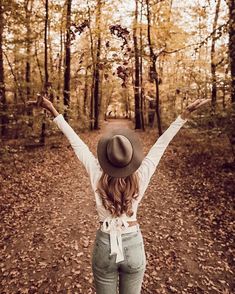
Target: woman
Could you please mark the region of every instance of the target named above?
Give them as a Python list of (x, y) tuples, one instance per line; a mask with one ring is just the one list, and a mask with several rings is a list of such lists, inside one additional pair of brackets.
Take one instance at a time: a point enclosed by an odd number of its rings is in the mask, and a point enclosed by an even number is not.
[(191, 113), (211, 100), (199, 99), (190, 104), (176, 119), (164, 133), (156, 142), (144, 158), (142, 148), (140, 143), (134, 132), (128, 129), (115, 129), (105, 135), (99, 140), (97, 148), (98, 161), (93, 155), (87, 146), (78, 136), (64, 119), (62, 115), (58, 113), (51, 102), (44, 97), (39, 96), (37, 104), (48, 110), (55, 117), (54, 121), (68, 139), (78, 158), (84, 165), (89, 175), (91, 183), (95, 196), (97, 210), (100, 221), (100, 227), (97, 231), (95, 243), (92, 258), (92, 267), (95, 285), (97, 294), (112, 294), (117, 293), (118, 288), (120, 294), (137, 294), (141, 292), (141, 287), (146, 265), (146, 258), (142, 235), (136, 218), (138, 206), (142, 198), (152, 176), (166, 148), (172, 139), (188, 119)]

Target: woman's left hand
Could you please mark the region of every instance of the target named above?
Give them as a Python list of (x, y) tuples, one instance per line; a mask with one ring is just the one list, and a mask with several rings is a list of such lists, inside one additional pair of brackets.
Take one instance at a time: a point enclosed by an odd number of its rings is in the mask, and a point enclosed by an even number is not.
[(212, 100), (210, 99), (198, 99), (188, 105), (183, 111), (180, 116), (181, 116), (182, 119), (188, 119), (190, 116), (190, 114), (199, 108), (203, 105), (209, 102), (210, 101)]
[(51, 111), (52, 106), (53, 106), (52, 102), (47, 99), (47, 96), (45, 94), (43, 95), (40, 93), (38, 93), (37, 96), (37, 100), (32, 101), (28, 101), (27, 104), (29, 106), (37, 107), (41, 107), (49, 111)]

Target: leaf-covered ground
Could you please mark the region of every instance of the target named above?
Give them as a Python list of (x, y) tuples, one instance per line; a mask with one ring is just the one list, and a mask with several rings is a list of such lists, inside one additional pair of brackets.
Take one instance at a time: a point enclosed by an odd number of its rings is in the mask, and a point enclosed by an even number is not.
[[(232, 294), (234, 287), (234, 200), (234, 172), (226, 163), (232, 161), (230, 146), (225, 136), (211, 132), (183, 127), (176, 136), (166, 151), (152, 179), (138, 212), (138, 217), (144, 238), (148, 263), (144, 281), (142, 293), (179, 293), (186, 294), (215, 293)], [(1, 210), (0, 235), (0, 293), (95, 293), (91, 269), (91, 253), (96, 230), (98, 226), (98, 219), (95, 212), (95, 202), (85, 170), (77, 159), (65, 138), (61, 135), (47, 140), (47, 146), (43, 148), (30, 148), (10, 147), (1, 153), (0, 165), (1, 171), (0, 180)], [(102, 131), (81, 134), (81, 138), (87, 143), (92, 151), (96, 154), (96, 145)], [(137, 132), (144, 145), (145, 154), (154, 142), (156, 137), (156, 131)], [(113, 125), (119, 126), (126, 122), (115, 121), (105, 125), (106, 129)]]

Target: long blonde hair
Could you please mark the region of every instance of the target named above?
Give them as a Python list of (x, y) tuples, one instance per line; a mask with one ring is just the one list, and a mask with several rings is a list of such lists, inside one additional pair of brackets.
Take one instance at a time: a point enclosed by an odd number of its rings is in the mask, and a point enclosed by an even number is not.
[(108, 175), (104, 171), (98, 183), (96, 192), (100, 195), (103, 204), (106, 209), (110, 211), (111, 215), (117, 217), (121, 216), (124, 212), (128, 216), (133, 216), (132, 205), (132, 201), (138, 197), (139, 189), (139, 181), (138, 176), (136, 172), (127, 177), (121, 178), (116, 178)]

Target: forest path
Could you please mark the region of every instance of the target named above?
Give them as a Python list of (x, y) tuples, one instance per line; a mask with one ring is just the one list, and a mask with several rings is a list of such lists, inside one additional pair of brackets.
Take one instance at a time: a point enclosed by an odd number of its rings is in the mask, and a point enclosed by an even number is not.
[(127, 128), (134, 129), (134, 126), (132, 121), (128, 119), (108, 119), (108, 120), (103, 122), (101, 129), (101, 133), (104, 133), (111, 129), (118, 128)]
[[(3, 158), (0, 163), (2, 187), (0, 192), (4, 195), (1, 205), (2, 214), (1, 229), (1, 254), (0, 269), (2, 273), (0, 284), (0, 293), (95, 293), (92, 282), (91, 257), (93, 242), (98, 224), (98, 219), (96, 215), (94, 198), (85, 169), (77, 159), (65, 138), (61, 135), (58, 139), (60, 148), (47, 147), (29, 151), (21, 150)], [(215, 293), (232, 294), (233, 284), (232, 257), (233, 250), (231, 234), (233, 229), (231, 218), (230, 201), (233, 173), (221, 171), (221, 154), (225, 155), (229, 152), (221, 138), (216, 145), (210, 147), (215, 149), (214, 154), (202, 151), (202, 144), (208, 144), (199, 132), (186, 129), (182, 129), (167, 149), (150, 183), (138, 212), (138, 218), (143, 233), (148, 263), (142, 293), (181, 293), (186, 294)], [(98, 132), (87, 132), (80, 135), (95, 155), (98, 138), (107, 130), (114, 127), (134, 127), (128, 120), (111, 120), (103, 125)], [(155, 130), (144, 132), (138, 132), (146, 153), (155, 141)], [(218, 200), (214, 195), (219, 195)]]

